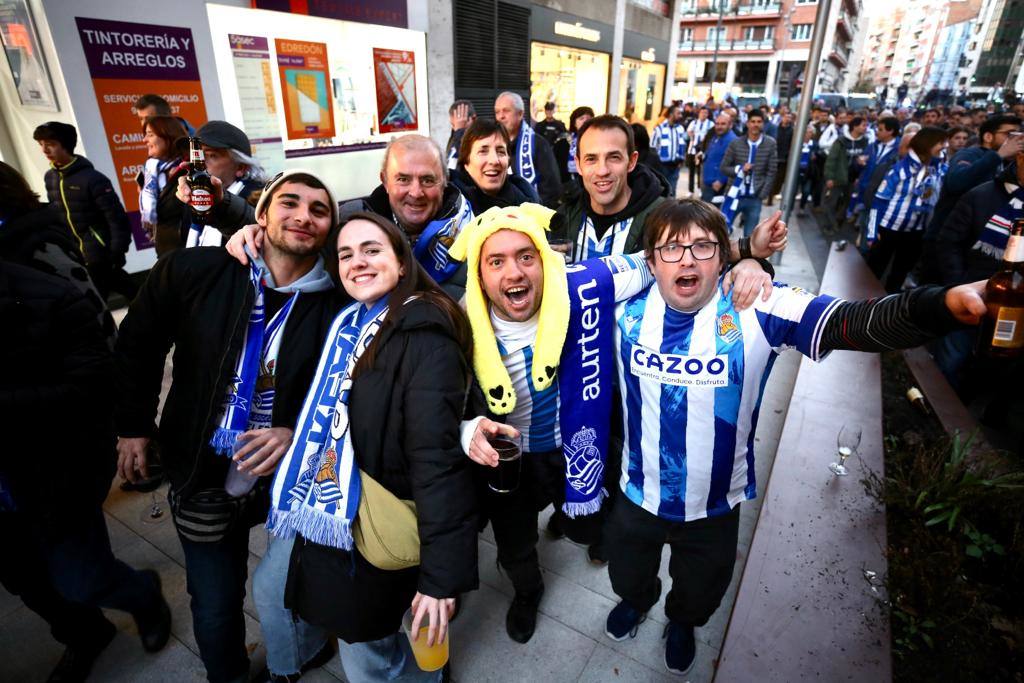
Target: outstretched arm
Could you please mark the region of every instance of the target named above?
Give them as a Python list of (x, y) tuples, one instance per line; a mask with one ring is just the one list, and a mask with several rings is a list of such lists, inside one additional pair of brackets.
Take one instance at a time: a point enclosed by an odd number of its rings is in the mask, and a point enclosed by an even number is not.
[(874, 352), (915, 347), (964, 325), (977, 325), (986, 312), (983, 295), (986, 282), (982, 281), (951, 288), (922, 287), (877, 299), (839, 303), (823, 327), (820, 351), (839, 350), (852, 350)]

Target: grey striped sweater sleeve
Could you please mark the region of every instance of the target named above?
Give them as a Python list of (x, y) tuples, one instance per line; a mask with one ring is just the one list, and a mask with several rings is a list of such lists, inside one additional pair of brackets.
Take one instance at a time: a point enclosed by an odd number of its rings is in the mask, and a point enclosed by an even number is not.
[(927, 286), (875, 299), (841, 303), (834, 309), (825, 325), (819, 347), (822, 352), (833, 350), (851, 350), (873, 352), (916, 347), (934, 338), (963, 327), (948, 310), (945, 304), (945, 294), (948, 288)]

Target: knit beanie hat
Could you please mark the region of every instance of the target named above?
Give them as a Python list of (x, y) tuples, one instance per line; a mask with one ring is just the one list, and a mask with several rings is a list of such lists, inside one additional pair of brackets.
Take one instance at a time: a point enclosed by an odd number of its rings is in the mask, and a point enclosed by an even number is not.
[(509, 374), (502, 362), (489, 312), (488, 302), (481, 286), (479, 275), (480, 253), (485, 241), (498, 230), (513, 230), (527, 235), (536, 247), (541, 259), (543, 275), (543, 284), (536, 341), (534, 346), (531, 381), (538, 391), (548, 388), (554, 382), (569, 323), (569, 299), (564, 257), (550, 248), (545, 233), (555, 212), (539, 204), (525, 203), (517, 207), (493, 207), (474, 219), (460, 234), (449, 250), (451, 258), (467, 261), (466, 307), (473, 334), (473, 363), (477, 380), (483, 389), (490, 412), (499, 415), (511, 414), (516, 404), (516, 396)]

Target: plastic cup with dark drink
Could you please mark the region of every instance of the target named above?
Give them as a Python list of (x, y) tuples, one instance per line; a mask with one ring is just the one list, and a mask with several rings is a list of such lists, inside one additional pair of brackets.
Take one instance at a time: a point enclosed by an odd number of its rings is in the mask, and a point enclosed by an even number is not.
[(497, 466), (491, 469), (488, 475), (488, 485), (491, 490), (500, 493), (509, 493), (514, 491), (519, 487), (521, 468), (521, 437), (512, 437), (505, 435), (498, 435), (487, 440), (498, 454), (499, 460)]

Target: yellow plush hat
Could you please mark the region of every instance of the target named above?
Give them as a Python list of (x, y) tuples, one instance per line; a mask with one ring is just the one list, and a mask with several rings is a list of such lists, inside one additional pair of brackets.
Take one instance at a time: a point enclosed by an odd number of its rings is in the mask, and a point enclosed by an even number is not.
[(548, 388), (554, 381), (569, 322), (569, 302), (564, 257), (549, 247), (545, 233), (555, 212), (539, 204), (525, 203), (517, 207), (492, 208), (477, 217), (461, 232), (449, 251), (451, 258), (467, 261), (466, 307), (473, 333), (474, 348), (473, 361), (477, 379), (484, 391), (490, 411), (496, 414), (509, 414), (516, 406), (516, 395), (510, 377), (501, 359), (490, 318), (487, 301), (480, 284), (479, 273), (480, 252), (485, 241), (495, 232), (505, 229), (524, 233), (532, 240), (540, 255), (544, 279), (537, 334), (533, 355), (532, 382), (538, 391)]

